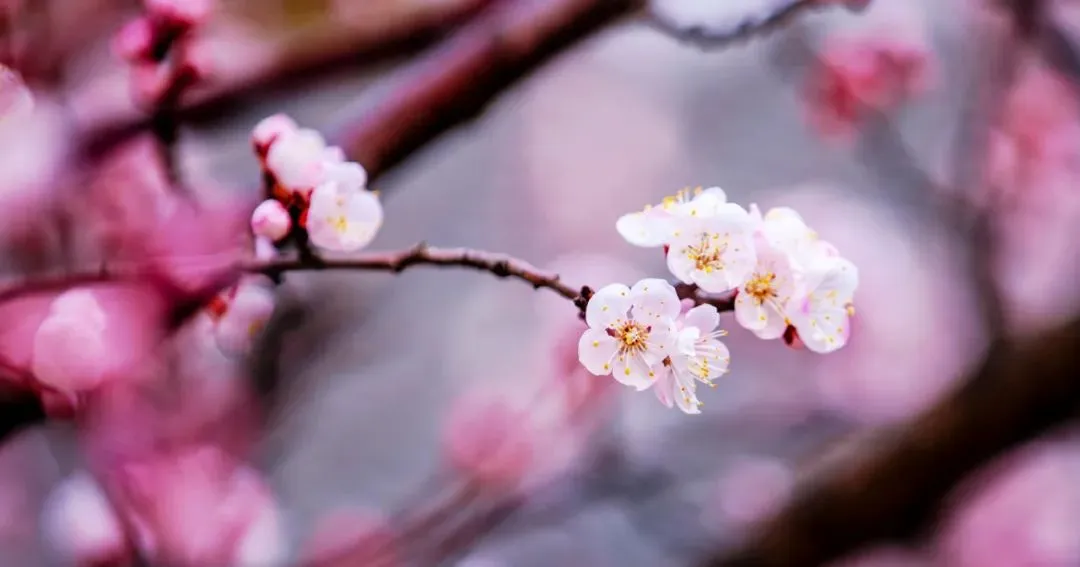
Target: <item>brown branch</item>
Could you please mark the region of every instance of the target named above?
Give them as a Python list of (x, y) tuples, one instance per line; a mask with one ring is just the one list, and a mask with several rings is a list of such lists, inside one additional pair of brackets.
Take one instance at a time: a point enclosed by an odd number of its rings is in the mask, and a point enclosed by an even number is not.
[(1076, 416), (1080, 399), (1080, 319), (1061, 328), (1027, 340), (1003, 346), (996, 356), (990, 355), (981, 368), (965, 381), (965, 386), (909, 424), (892, 433), (889, 440), (870, 448), (870, 454), (857, 455), (803, 486), (791, 503), (740, 549), (716, 555), (702, 564), (712, 567), (761, 567), (818, 565), (879, 541), (912, 537), (933, 523), (947, 495), (969, 472), (1012, 447), (1029, 440)]
[(477, 116), (505, 89), (563, 49), (641, 5), (643, 0), (500, 0), (433, 52), (402, 70), (395, 85), (372, 109), (367, 110), (332, 136), (351, 158), (363, 165), (373, 177), (379, 175), (446, 131)]
[(646, 21), (657, 30), (682, 42), (705, 50), (714, 49), (749, 40), (776, 30), (790, 23), (797, 17), (809, 11), (824, 9), (832, 4), (818, 0), (789, 0), (773, 8), (773, 11), (762, 14), (749, 14), (741, 21), (730, 27), (715, 27), (703, 24), (684, 24), (654, 7), (647, 12)]
[[(465, 248), (439, 248), (421, 243), (401, 251), (359, 253), (343, 258), (282, 258), (270, 260), (246, 260), (238, 262), (230, 269), (222, 269), (218, 263), (207, 263), (220, 275), (201, 289), (182, 293), (169, 287), (155, 268), (140, 264), (103, 266), (91, 271), (58, 274), (32, 278), (0, 288), (0, 303), (39, 293), (58, 292), (75, 287), (115, 282), (142, 282), (153, 283), (183, 300), (178, 302), (178, 321), (186, 320), (191, 311), (206, 303), (223, 289), (233, 284), (240, 273), (257, 273), (276, 278), (287, 272), (336, 270), (341, 271), (367, 271), (399, 273), (411, 267), (420, 266), (467, 268), (488, 273), (500, 278), (516, 279), (529, 284), (535, 289), (547, 289), (572, 302), (582, 313), (594, 290), (591, 286), (574, 286), (564, 283), (558, 274), (542, 270), (523, 260), (504, 254)], [(713, 304), (721, 311), (733, 311), (735, 293), (707, 294), (692, 285), (675, 283), (676, 291), (681, 299), (693, 299), (697, 304)]]

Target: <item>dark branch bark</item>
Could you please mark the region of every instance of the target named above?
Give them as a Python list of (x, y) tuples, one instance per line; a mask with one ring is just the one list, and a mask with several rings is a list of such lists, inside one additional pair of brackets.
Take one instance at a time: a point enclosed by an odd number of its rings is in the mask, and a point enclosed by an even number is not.
[(795, 499), (742, 548), (730, 553), (718, 554), (702, 564), (712, 567), (762, 567), (818, 565), (875, 542), (913, 536), (932, 523), (949, 491), (971, 471), (1012, 447), (1036, 437), (1075, 416), (1080, 404), (1080, 319), (1063, 327), (1006, 347), (995, 356), (989, 356), (983, 366), (966, 381), (964, 387), (894, 434), (879, 450), (855, 458), (802, 487)]

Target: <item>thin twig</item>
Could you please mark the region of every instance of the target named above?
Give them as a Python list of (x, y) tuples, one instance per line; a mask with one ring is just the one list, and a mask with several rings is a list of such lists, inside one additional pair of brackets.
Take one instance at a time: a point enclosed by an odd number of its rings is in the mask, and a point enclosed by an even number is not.
[[(195, 308), (211, 299), (222, 290), (233, 284), (240, 273), (256, 273), (276, 277), (288, 272), (307, 271), (361, 271), (399, 273), (409, 268), (419, 266), (467, 268), (488, 273), (500, 278), (515, 279), (529, 284), (535, 289), (547, 289), (570, 301), (582, 312), (595, 291), (593, 287), (565, 284), (557, 273), (542, 270), (523, 260), (504, 254), (466, 248), (439, 248), (420, 243), (404, 250), (385, 252), (365, 252), (342, 258), (281, 258), (269, 260), (248, 259), (223, 267), (220, 262), (206, 262), (208, 269), (219, 275), (200, 289), (183, 293), (187, 307)], [(0, 288), (0, 303), (39, 293), (61, 292), (75, 287), (115, 283), (145, 282), (167, 287), (167, 282), (155, 267), (142, 264), (103, 265), (90, 271), (65, 273), (31, 278)], [(735, 291), (712, 295), (701, 291), (696, 286), (675, 283), (676, 291), (681, 299), (692, 299), (698, 304), (711, 304), (721, 311), (731, 311), (734, 307)], [(165, 289), (175, 295), (181, 295), (176, 289)]]

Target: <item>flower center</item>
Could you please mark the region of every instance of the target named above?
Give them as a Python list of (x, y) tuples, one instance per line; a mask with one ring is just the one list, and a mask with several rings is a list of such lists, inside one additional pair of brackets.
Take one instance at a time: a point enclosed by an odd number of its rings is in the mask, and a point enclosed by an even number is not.
[(695, 268), (706, 273), (724, 269), (723, 255), (726, 250), (726, 244), (718, 244), (719, 234), (702, 234), (701, 238), (699, 243), (688, 246), (684, 252), (689, 259), (694, 262)]
[(762, 304), (766, 301), (777, 297), (778, 294), (774, 284), (777, 274), (770, 272), (764, 273), (755, 273), (745, 285), (745, 292), (749, 295), (754, 298), (758, 305)]
[(635, 354), (644, 352), (646, 348), (646, 343), (652, 328), (637, 321), (629, 320), (617, 322), (613, 327), (607, 329), (608, 334), (619, 341), (619, 351), (623, 354)]
[(344, 234), (348, 228), (348, 221), (344, 215), (339, 215), (335, 216), (332, 216), (327, 219), (329, 224), (334, 230), (340, 234)]

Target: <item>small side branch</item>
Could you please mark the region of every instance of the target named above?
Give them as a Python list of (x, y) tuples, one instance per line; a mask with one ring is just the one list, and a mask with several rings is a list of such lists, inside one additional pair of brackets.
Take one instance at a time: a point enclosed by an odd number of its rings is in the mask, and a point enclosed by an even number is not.
[(562, 282), (558, 274), (543, 271), (524, 261), (507, 255), (463, 248), (436, 248), (420, 243), (404, 251), (360, 254), (341, 259), (322, 259), (311, 261), (298, 258), (251, 262), (242, 267), (243, 271), (261, 273), (274, 277), (288, 271), (327, 270), (349, 270), (399, 272), (413, 266), (425, 265), (443, 267), (462, 267), (488, 272), (500, 278), (513, 278), (529, 283), (535, 289), (548, 289), (573, 302), (582, 310), (592, 294), (591, 288), (570, 286)]

